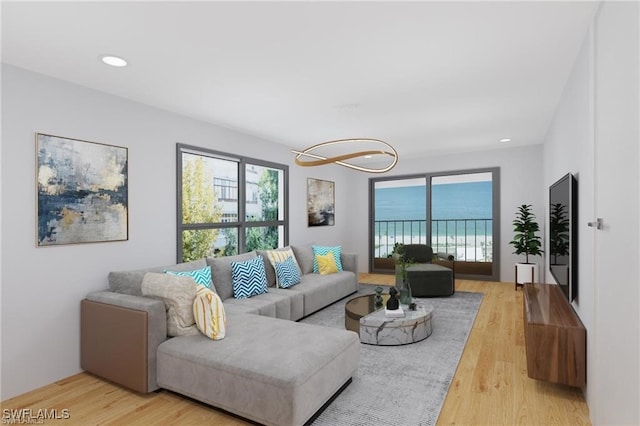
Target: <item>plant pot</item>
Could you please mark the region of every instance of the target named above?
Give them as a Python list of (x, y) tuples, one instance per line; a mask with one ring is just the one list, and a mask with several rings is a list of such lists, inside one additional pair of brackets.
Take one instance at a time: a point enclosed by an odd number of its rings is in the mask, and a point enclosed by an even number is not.
[(524, 283), (532, 283), (539, 282), (539, 269), (537, 263), (516, 263), (515, 268), (515, 282), (516, 286), (520, 285), (524, 285)]

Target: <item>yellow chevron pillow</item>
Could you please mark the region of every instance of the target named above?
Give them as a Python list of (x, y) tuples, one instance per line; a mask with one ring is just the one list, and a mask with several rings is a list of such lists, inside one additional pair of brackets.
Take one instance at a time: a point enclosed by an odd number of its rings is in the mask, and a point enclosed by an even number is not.
[(226, 317), (223, 304), (219, 296), (210, 289), (203, 286), (199, 286), (193, 305), (193, 311), (197, 328), (206, 336), (214, 340), (220, 340), (225, 337), (226, 327)]

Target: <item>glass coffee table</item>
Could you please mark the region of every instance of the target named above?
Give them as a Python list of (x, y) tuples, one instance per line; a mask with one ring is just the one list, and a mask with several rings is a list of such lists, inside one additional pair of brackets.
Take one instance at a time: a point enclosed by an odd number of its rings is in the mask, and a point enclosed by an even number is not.
[(431, 306), (417, 306), (415, 311), (411, 311), (406, 305), (402, 305), (405, 316), (401, 318), (390, 318), (385, 315), (385, 307), (389, 294), (383, 295), (383, 306), (377, 309), (374, 302), (375, 294), (356, 297), (348, 301), (345, 306), (345, 328), (359, 334), (361, 343), (376, 345), (403, 345), (418, 342), (430, 336), (432, 332), (432, 326), (431, 322), (433, 310)]

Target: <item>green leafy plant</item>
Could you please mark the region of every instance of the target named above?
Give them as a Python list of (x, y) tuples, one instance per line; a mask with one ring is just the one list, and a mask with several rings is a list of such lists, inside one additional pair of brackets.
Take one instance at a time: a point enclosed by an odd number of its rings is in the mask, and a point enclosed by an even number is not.
[(551, 255), (553, 255), (553, 259), (552, 264), (557, 264), (558, 256), (567, 256), (569, 253), (569, 227), (570, 223), (565, 210), (566, 206), (560, 203), (551, 204), (550, 219), (550, 236), (549, 247)]
[(543, 253), (541, 239), (537, 234), (539, 231), (539, 226), (535, 219), (535, 215), (531, 211), (531, 205), (522, 204), (518, 209), (516, 213), (516, 218), (512, 223), (514, 227), (514, 238), (509, 244), (513, 245), (515, 249), (514, 254), (525, 254), (525, 263), (529, 263), (529, 255), (540, 255)]
[(397, 272), (399, 272), (403, 282), (406, 282), (407, 278), (407, 268), (414, 263), (413, 259), (407, 259), (405, 255), (405, 246), (401, 243), (395, 243), (392, 255), (393, 258), (397, 267)]

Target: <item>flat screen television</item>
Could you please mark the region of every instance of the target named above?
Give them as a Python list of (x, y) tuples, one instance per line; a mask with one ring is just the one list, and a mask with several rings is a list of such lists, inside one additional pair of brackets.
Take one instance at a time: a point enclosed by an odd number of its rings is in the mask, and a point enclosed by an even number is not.
[(577, 266), (578, 252), (578, 239), (577, 224), (578, 220), (577, 179), (569, 173), (549, 187), (549, 263), (550, 273), (570, 302), (576, 298), (578, 290), (578, 270)]

